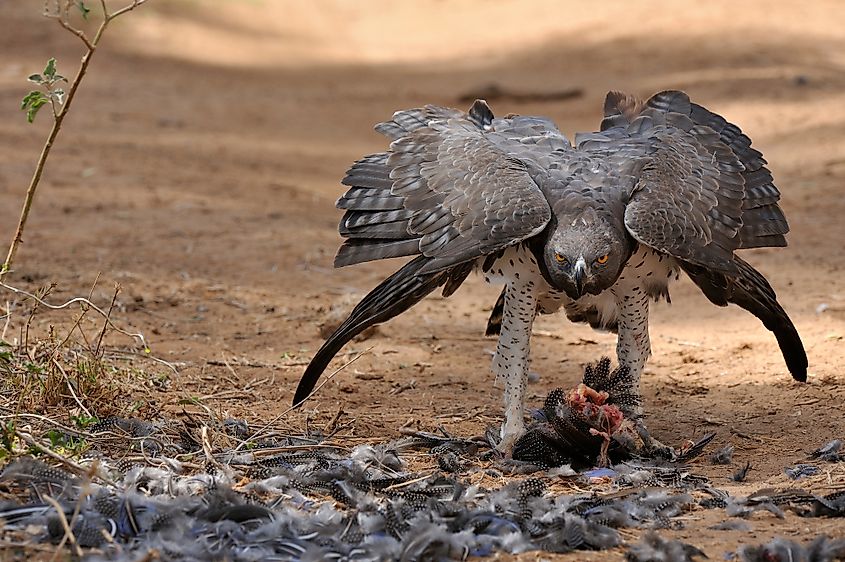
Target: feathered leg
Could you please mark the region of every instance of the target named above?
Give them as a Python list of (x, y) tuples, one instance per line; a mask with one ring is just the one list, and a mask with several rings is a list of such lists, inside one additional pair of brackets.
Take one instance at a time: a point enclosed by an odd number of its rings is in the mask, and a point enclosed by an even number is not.
[(665, 457), (674, 458), (675, 454), (674, 450), (651, 437), (643, 419), (643, 409), (639, 383), (645, 364), (651, 353), (648, 325), (649, 305), (649, 296), (645, 288), (637, 283), (619, 287), (613, 292), (617, 299), (618, 323), (617, 357), (620, 365), (626, 365), (629, 369), (632, 388), (630, 392), (632, 399), (627, 405), (621, 405), (624, 415), (635, 422), (635, 427), (643, 442), (644, 448)]
[(493, 363), (497, 386), (504, 385), (505, 421), (501, 431), (501, 441), (498, 449), (509, 456), (515, 443), (525, 432), (524, 420), (525, 394), (529, 363), (531, 330), (537, 309), (537, 298), (535, 292), (534, 281), (526, 281), (512, 280), (505, 293), (501, 330)]
[[(626, 365), (629, 369), (634, 394), (639, 396), (639, 382), (646, 362), (651, 353), (648, 325), (649, 303), (649, 298), (646, 292), (642, 287), (634, 285), (613, 293), (617, 300), (618, 320), (617, 358), (620, 365)], [(628, 417), (641, 418), (642, 412), (641, 399), (630, 411), (623, 411)]]

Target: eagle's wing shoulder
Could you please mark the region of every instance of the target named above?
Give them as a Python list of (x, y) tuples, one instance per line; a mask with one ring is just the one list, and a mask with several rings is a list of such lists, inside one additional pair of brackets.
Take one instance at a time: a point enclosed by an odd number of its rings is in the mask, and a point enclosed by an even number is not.
[(550, 207), (536, 180), (539, 167), (528, 161), (531, 151), (509, 150), (513, 146), (524, 146), (517, 140), (510, 140), (493, 129), (493, 114), (483, 102), (476, 102), (468, 113), (433, 106), (397, 112), (391, 120), (375, 128), (392, 139), (389, 151), (362, 159), (351, 168), (343, 182), (352, 187), (338, 202), (338, 207), (348, 210), (340, 225), (341, 234), (347, 238), (336, 259), (337, 266), (397, 255), (421, 254), (429, 258), (422, 273), (437, 271), (487, 255), (539, 233), (550, 220)]

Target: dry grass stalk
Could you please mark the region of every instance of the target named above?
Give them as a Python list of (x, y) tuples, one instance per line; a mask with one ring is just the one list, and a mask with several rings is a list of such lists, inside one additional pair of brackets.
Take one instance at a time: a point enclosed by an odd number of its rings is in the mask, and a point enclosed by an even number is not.
[(82, 558), (83, 554), (70, 525), (66, 517), (62, 508), (56, 500), (49, 496), (45, 495), (43, 499), (49, 503), (55, 510), (58, 516), (60, 522), (64, 530), (64, 536), (57, 546), (54, 554), (51, 560), (55, 560), (64, 547), (65, 542), (70, 541), (75, 554), (78, 558)]
[[(322, 382), (309, 393), (304, 400), (308, 400), (314, 395), (339, 373), (344, 370), (363, 356), (371, 351), (375, 346), (374, 345), (359, 353), (347, 362), (338, 368), (328, 376), (324, 378)], [(254, 433), (248, 438), (242, 442), (234, 449), (234, 453), (238, 452), (246, 443), (251, 442), (297, 407), (298, 405), (288, 408)]]

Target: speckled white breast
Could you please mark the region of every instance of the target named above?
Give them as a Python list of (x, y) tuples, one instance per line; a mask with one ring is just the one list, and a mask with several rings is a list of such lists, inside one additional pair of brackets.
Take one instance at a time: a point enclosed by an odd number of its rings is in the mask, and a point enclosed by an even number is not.
[(505, 250), (501, 258), (497, 259), (484, 275), (486, 282), (493, 284), (509, 284), (514, 280), (533, 281), (533, 286), (538, 288), (538, 311), (546, 314), (553, 313), (564, 307), (570, 316), (589, 310), (597, 310), (602, 326), (608, 326), (615, 323), (618, 315), (617, 299), (636, 288), (643, 290), (652, 298), (656, 300), (662, 297), (669, 300), (668, 286), (670, 281), (678, 278), (679, 270), (678, 263), (674, 258), (642, 245), (638, 249), (631, 257), (614, 285), (598, 295), (586, 295), (574, 301), (564, 293), (551, 287), (542, 275), (534, 254), (525, 245), (518, 245)]

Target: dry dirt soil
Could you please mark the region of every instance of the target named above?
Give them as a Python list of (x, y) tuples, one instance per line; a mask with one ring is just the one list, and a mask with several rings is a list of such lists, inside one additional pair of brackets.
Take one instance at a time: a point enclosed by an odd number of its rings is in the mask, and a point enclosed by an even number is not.
[[(332, 270), (341, 176), (354, 159), (385, 147), (371, 126), (399, 109), (429, 103), (466, 107), (463, 98), (493, 86), (518, 95), (489, 100), (495, 112), (550, 115), (567, 134), (596, 128), (606, 90), (621, 89), (644, 96), (666, 88), (683, 88), (697, 101), (742, 126), (771, 164), (792, 229), (789, 248), (751, 251), (744, 256), (770, 279), (803, 337), (811, 363), (807, 385), (790, 380), (773, 337), (754, 318), (737, 308), (714, 308), (686, 279), (673, 287), (673, 304), (655, 306), (651, 327), (653, 354), (643, 383), (649, 422), (656, 436), (672, 444), (716, 430), (716, 445), (736, 445), (735, 466), (715, 467), (701, 461), (696, 469), (736, 494), (789, 483), (783, 470), (829, 439), (845, 436), (845, 340), (845, 25), (845, 5), (835, 0), (800, 3), (791, 1), (682, 3), (664, 2), (369, 1), (155, 1), (113, 25), (98, 51), (47, 167), (11, 282), (29, 290), (56, 281), (55, 301), (87, 293), (99, 274), (93, 300), (106, 305), (114, 282), (123, 286), (114, 320), (148, 335), (153, 355), (176, 365), (168, 391), (147, 396), (167, 416), (180, 413), (179, 399), (192, 395), (214, 410), (261, 424), (286, 411), (302, 369), (321, 342), (320, 329), (331, 309), (370, 289), (401, 262), (386, 262)], [(370, 351), (336, 375), (304, 408), (277, 420), (291, 428), (320, 427), (340, 413), (341, 439), (382, 441), (396, 437), (401, 426), (471, 435), (500, 420), (501, 392), (493, 388), (489, 365), (493, 343), (482, 332), (498, 290), (473, 277), (449, 302), (432, 296), (364, 342), (352, 343), (332, 365), (338, 367), (364, 349)], [(0, 239), (11, 239), (24, 192), (51, 119), (45, 112), (30, 126), (18, 108), (28, 76), (55, 55), (62, 73), (71, 74), (81, 54), (80, 42), (40, 15), (43, 1), (4, 1), (0, 13)], [(613, 351), (614, 338), (552, 316), (538, 321), (532, 367), (540, 377), (528, 390), (535, 405), (553, 387), (575, 385), (585, 364)], [(704, 549), (715, 560), (742, 544), (781, 535), (800, 540), (821, 532), (845, 536), (843, 521), (756, 514), (749, 533), (709, 530), (714, 514), (692, 511), (676, 535)], [(801, 482), (822, 493), (845, 484), (843, 466), (827, 465), (825, 474)], [(746, 460), (753, 465), (747, 484), (731, 484), (729, 475)], [(622, 553), (580, 553), (560, 560), (621, 560)], [(576, 89), (580, 96), (544, 101), (544, 95)], [(7, 338), (13, 338), (21, 320), (14, 311)], [(67, 320), (51, 315), (37, 318), (36, 325)], [(530, 552), (522, 560), (550, 556)]]

